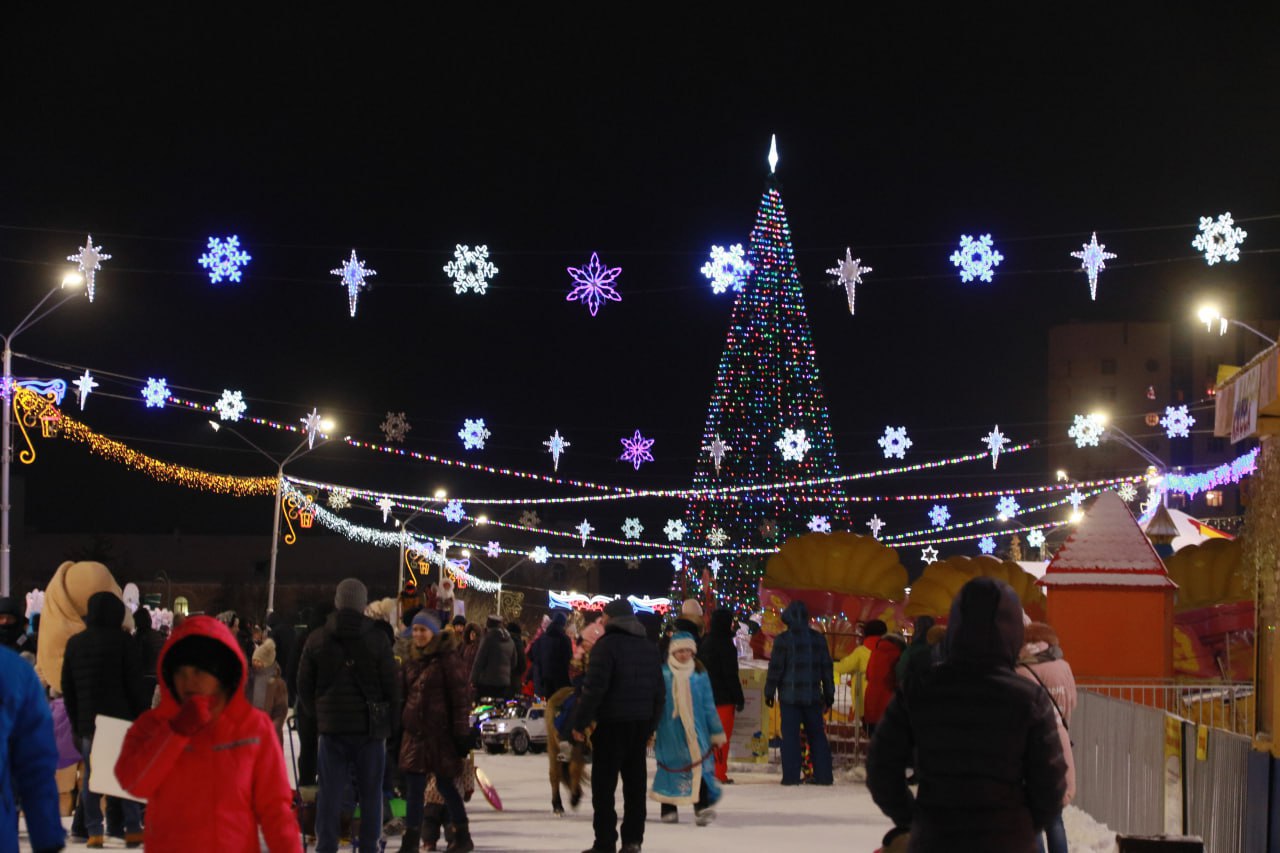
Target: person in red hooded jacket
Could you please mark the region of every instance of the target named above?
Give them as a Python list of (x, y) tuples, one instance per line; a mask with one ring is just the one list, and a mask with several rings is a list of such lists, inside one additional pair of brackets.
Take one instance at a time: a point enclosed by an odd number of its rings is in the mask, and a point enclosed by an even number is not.
[(259, 853), (259, 827), (271, 853), (300, 853), (302, 847), (281, 747), (272, 720), (245, 699), (247, 663), (237, 641), (226, 626), (210, 616), (189, 617), (172, 634), (161, 653), (158, 669), (162, 697), (160, 706), (141, 715), (129, 730), (114, 771), (122, 787), (147, 800), (144, 844), (147, 851), (224, 851), (228, 853)]
[(895, 667), (906, 645), (902, 635), (887, 632), (875, 645), (868, 660), (863, 719), (869, 734), (873, 734), (898, 686), (895, 674)]

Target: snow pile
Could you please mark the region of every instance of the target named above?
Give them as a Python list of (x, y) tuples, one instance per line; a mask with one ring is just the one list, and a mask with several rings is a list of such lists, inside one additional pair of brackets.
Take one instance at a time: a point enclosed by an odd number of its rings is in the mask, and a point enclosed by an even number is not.
[(1121, 499), (1111, 491), (1099, 495), (1076, 530), (1053, 558), (1039, 583), (1050, 588), (1061, 585), (1173, 587), (1163, 563)]
[(1074, 806), (1068, 806), (1063, 812), (1063, 821), (1071, 853), (1113, 853), (1116, 849), (1115, 832), (1097, 821), (1086, 812)]

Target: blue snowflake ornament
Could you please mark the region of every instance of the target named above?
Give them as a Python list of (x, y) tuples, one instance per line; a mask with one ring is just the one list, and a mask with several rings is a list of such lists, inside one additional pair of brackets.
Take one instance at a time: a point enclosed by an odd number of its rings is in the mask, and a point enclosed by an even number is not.
[(637, 429), (632, 439), (624, 438), (620, 439), (624, 449), (619, 461), (631, 462), (635, 470), (639, 469), (644, 462), (653, 462), (654, 458), (650, 449), (656, 440), (644, 438)]
[(988, 283), (992, 282), (994, 268), (1003, 261), (1003, 254), (993, 249), (993, 241), (990, 234), (983, 234), (976, 241), (968, 235), (962, 235), (959, 248), (950, 257), (951, 262), (959, 268), (962, 282), (969, 282), (975, 279)]
[(717, 295), (722, 294), (731, 289), (735, 292), (743, 292), (748, 274), (754, 270), (754, 266), (746, 260), (742, 244), (733, 244), (726, 249), (716, 245), (712, 245), (710, 260), (701, 269), (702, 274), (710, 280), (713, 291)]
[(936, 527), (941, 527), (947, 524), (950, 518), (950, 513), (948, 508), (944, 505), (935, 504), (929, 512), (929, 517), (932, 524)]
[(621, 296), (612, 284), (622, 272), (621, 268), (608, 268), (600, 263), (597, 253), (593, 252), (590, 261), (582, 268), (566, 267), (567, 271), (576, 285), (566, 297), (566, 301), (580, 301), (587, 306), (593, 318), (605, 300), (621, 301)]
[(457, 433), (458, 437), (463, 441), (464, 449), (483, 449), (487, 440), (491, 436), (491, 432), (486, 428), (485, 421), (481, 419), (465, 419), (463, 426)]
[(1167, 406), (1164, 415), (1159, 421), (1160, 425), (1164, 427), (1168, 438), (1187, 438), (1191, 427), (1195, 424), (1196, 420), (1189, 412), (1186, 404), (1177, 407)]
[(141, 393), (148, 408), (154, 407), (159, 408), (164, 407), (169, 394), (169, 389), (165, 379), (149, 378)]
[(1016, 499), (1011, 495), (1003, 495), (996, 504), (997, 518), (1001, 521), (1007, 521), (1018, 514), (1020, 510), (1020, 506)]
[(465, 510), (463, 504), (457, 499), (448, 501), (443, 512), (444, 516), (450, 523), (457, 523), (461, 521), (465, 515)]
[(993, 554), (996, 548), (996, 542), (991, 536), (984, 536), (979, 541), (979, 549), (983, 555), (989, 555)]
[(240, 247), (238, 236), (232, 235), (223, 240), (211, 236), (208, 240), (206, 253), (198, 259), (199, 264), (207, 270), (212, 284), (218, 284), (225, 279), (231, 282), (240, 283), (242, 269), (251, 260), (251, 256)]

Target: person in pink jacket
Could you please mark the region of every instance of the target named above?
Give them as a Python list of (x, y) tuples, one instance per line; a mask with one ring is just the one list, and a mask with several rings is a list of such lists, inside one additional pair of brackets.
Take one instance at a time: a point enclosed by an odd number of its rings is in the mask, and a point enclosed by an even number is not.
[[(1048, 694), (1056, 709), (1057, 727), (1066, 764), (1066, 780), (1067, 790), (1063, 802), (1064, 807), (1073, 800), (1075, 792), (1075, 769), (1069, 732), (1070, 718), (1077, 701), (1076, 685), (1071, 667), (1064, 659), (1056, 633), (1049, 624), (1034, 622), (1025, 627), (1024, 641), (1017, 668), (1018, 673), (1029, 680), (1038, 682)], [(1045, 829), (1048, 853), (1067, 853), (1068, 847), (1062, 817), (1060, 813)]]
[(114, 771), (123, 788), (147, 800), (144, 843), (147, 851), (219, 851), (223, 853), (259, 853), (259, 828), (271, 853), (300, 853), (302, 848), (281, 746), (271, 719), (245, 698), (247, 663), (237, 641), (224, 624), (209, 616), (188, 617), (173, 633), (161, 653), (157, 672), (162, 696), (160, 705), (139, 717), (130, 728)]

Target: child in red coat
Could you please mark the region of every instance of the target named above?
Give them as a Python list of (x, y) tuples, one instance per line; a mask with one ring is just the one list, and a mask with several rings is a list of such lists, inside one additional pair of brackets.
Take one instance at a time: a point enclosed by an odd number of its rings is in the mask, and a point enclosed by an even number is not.
[(163, 649), (158, 666), (162, 698), (160, 706), (143, 714), (130, 728), (114, 772), (125, 789), (148, 800), (144, 844), (148, 851), (225, 851), (229, 853), (259, 853), (259, 827), (272, 853), (300, 853), (302, 848), (282, 751), (272, 720), (245, 699), (247, 663), (237, 642), (226, 626), (211, 617), (194, 616), (176, 629)]

